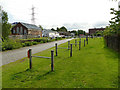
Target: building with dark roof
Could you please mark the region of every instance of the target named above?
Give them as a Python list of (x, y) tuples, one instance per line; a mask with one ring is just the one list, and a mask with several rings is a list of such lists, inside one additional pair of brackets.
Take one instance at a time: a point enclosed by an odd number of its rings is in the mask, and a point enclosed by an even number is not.
[(89, 35), (91, 35), (95, 33), (97, 31), (104, 31), (106, 29), (104, 28), (91, 28), (93, 29), (89, 29)]
[(11, 28), (11, 34), (14, 35), (40, 35), (38, 36), (42, 37), (42, 32), (41, 28), (40, 28), (35, 25), (26, 23), (19, 22), (14, 25), (16, 26), (13, 26), (12, 30)]
[(42, 30), (43, 37), (60, 37), (59, 33), (57, 31), (53, 31), (49, 29), (43, 29), (43, 32)]

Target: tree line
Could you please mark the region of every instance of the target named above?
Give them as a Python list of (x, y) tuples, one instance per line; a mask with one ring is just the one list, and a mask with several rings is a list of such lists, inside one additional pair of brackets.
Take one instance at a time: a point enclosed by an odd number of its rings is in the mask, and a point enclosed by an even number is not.
[(5, 13), (4, 9), (3, 11), (0, 5), (0, 10), (1, 12), (0, 13), (2, 17), (2, 22), (0, 22), (0, 26), (2, 27), (2, 31), (1, 29), (2, 33), (1, 34), (3, 35), (0, 35), (1, 38), (4, 39), (8, 39), (9, 34), (10, 36), (11, 31), (11, 27), (12, 27), (10, 23), (8, 23), (8, 16), (6, 11)]

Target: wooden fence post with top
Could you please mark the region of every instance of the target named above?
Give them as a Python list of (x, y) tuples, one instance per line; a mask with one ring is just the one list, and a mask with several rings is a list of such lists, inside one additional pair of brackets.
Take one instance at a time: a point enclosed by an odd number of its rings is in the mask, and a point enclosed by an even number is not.
[(57, 56), (58, 56), (57, 51), (57, 43), (55, 43), (56, 55)]
[(51, 71), (54, 71), (54, 51), (52, 49), (51, 54)]
[(70, 53), (70, 57), (72, 57), (72, 45), (71, 43)]
[(29, 49), (28, 52), (29, 64), (29, 68), (32, 69), (32, 49)]
[(75, 38), (75, 46), (77, 46), (77, 40)]

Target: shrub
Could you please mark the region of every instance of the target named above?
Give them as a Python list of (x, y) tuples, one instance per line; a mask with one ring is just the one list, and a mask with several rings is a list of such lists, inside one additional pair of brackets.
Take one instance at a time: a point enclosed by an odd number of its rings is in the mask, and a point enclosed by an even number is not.
[(33, 45), (32, 42), (25, 42), (26, 47), (27, 46), (29, 46)]
[(22, 47), (21, 43), (15, 40), (9, 39), (8, 40), (4, 40), (4, 42), (2, 42), (2, 50), (4, 51), (5, 50), (9, 50), (16, 49)]
[(39, 39), (32, 39), (37, 42), (41, 42), (41, 39), (37, 38)]
[(43, 41), (39, 42), (42, 43), (43, 43)]
[(22, 43), (22, 46), (25, 47), (27, 45), (24, 43)]
[(38, 44), (38, 42), (35, 42), (35, 41), (31, 43), (34, 45)]

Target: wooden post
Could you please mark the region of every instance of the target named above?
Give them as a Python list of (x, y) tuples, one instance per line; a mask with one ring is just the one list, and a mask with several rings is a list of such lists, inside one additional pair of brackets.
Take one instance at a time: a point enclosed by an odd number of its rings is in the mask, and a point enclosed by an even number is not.
[(32, 69), (32, 49), (29, 49), (29, 58), (30, 56), (29, 61), (30, 69)]
[(68, 49), (70, 49), (70, 41), (68, 41)]
[(57, 43), (55, 43), (56, 55), (57, 56), (58, 56), (57, 51)]
[(77, 46), (77, 40), (75, 38), (75, 46)]
[(51, 50), (51, 71), (54, 71), (54, 52), (55, 51)]
[(85, 39), (84, 41), (84, 48), (85, 46)]
[(71, 43), (70, 53), (70, 57), (72, 57), (72, 45)]
[(88, 37), (87, 39), (87, 45), (88, 43)]
[(79, 51), (81, 47), (81, 41), (79, 41)]

